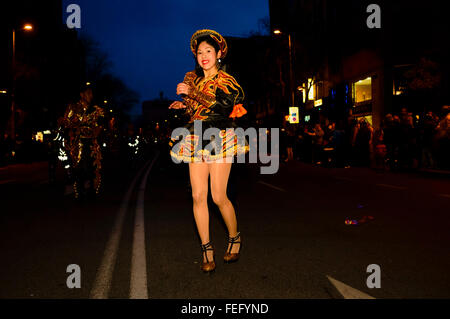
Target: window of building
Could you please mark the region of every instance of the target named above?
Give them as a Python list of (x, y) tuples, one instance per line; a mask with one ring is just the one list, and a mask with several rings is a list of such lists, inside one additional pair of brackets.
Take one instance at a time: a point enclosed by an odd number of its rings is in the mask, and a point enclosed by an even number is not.
[(397, 78), (395, 78), (393, 82), (393, 95), (401, 95), (405, 93), (407, 89), (407, 83), (405, 79)]
[(317, 82), (315, 85), (315, 100), (323, 99), (324, 95), (324, 87), (323, 82)]
[(369, 77), (365, 79), (354, 83), (353, 84), (353, 98), (354, 106), (356, 106), (359, 104), (367, 102), (372, 100), (372, 79), (373, 78)]
[(307, 94), (308, 94), (308, 100), (314, 100), (315, 98), (315, 85), (313, 83), (313, 79), (308, 79), (308, 83), (306, 89), (309, 90)]

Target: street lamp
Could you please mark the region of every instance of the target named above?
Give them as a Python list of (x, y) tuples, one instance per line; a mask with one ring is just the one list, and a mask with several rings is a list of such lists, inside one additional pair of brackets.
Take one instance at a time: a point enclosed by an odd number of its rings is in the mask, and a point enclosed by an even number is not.
[[(289, 60), (290, 68), (289, 66), (290, 72), (290, 84), (291, 102), (291, 106), (294, 106), (295, 101), (295, 97), (293, 81), (293, 72), (292, 53), (292, 46), (291, 35), (292, 34), (288, 33), (289, 53)], [(281, 30), (277, 29), (272, 32), (276, 35), (280, 35), (282, 34)]]
[[(12, 140), (14, 147), (15, 145), (16, 138), (15, 125), (15, 95), (16, 65), (16, 31), (14, 27), (12, 30), (13, 49), (12, 62), (12, 72), (13, 78), (11, 92), (11, 113), (12, 111), (11, 120), (11, 128)], [(29, 24), (26, 24), (21, 28), (25, 31), (29, 32), (33, 30), (33, 25)]]

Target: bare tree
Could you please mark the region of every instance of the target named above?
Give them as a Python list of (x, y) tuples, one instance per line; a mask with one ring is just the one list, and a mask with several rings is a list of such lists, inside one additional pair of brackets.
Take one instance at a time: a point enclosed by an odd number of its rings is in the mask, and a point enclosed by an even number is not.
[(96, 98), (101, 102), (105, 99), (112, 108), (126, 112), (130, 111), (140, 100), (138, 93), (129, 88), (121, 79), (114, 75), (113, 75), (111, 71), (113, 64), (110, 60), (107, 53), (101, 50), (98, 42), (89, 37), (85, 36), (81, 39), (86, 63), (86, 75), (88, 80), (96, 87), (96, 91), (99, 96)]

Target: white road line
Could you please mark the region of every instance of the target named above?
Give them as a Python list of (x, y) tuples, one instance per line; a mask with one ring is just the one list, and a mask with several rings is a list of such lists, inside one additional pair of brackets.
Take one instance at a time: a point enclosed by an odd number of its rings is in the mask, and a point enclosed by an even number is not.
[(346, 299), (375, 299), (375, 298), (358, 290), (339, 281), (329, 276), (327, 276), (328, 280), (333, 284), (341, 295)]
[(90, 293), (90, 299), (107, 299), (109, 294), (115, 264), (124, 221), (128, 206), (129, 201), (134, 188), (137, 181), (148, 164), (150, 162), (147, 162), (136, 175), (131, 184), (123, 200), (119, 211), (116, 217), (115, 223), (112, 230), (104, 252), (100, 267), (98, 269), (94, 283)]
[(145, 195), (145, 191), (149, 174), (155, 162), (159, 155), (159, 151), (147, 171), (141, 183), (139, 190), (136, 208), (135, 222), (133, 244), (132, 252), (131, 269), (130, 294), (130, 299), (148, 299), (147, 274), (146, 252), (145, 243), (144, 203)]
[(14, 182), (17, 180), (6, 180), (4, 181), (0, 181), (0, 185), (2, 185)]
[(384, 184), (376, 184), (376, 186), (387, 188), (400, 190), (404, 190), (408, 188), (405, 187), (395, 186), (394, 185)]
[(282, 192), (287, 192), (284, 189), (280, 188), (264, 182), (260, 181), (257, 182), (259, 183), (266, 186)]

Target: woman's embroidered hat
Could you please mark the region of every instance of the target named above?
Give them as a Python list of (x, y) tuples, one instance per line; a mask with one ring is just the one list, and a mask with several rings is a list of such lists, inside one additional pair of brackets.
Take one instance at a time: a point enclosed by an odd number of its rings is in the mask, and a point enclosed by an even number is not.
[(227, 44), (224, 38), (217, 32), (213, 30), (203, 29), (205, 30), (199, 30), (194, 33), (191, 39), (191, 49), (192, 53), (196, 56), (197, 54), (196, 50), (198, 45), (197, 40), (201, 37), (209, 35), (214, 41), (216, 41), (219, 46), (222, 53), (222, 58), (225, 58), (227, 54), (228, 49)]

